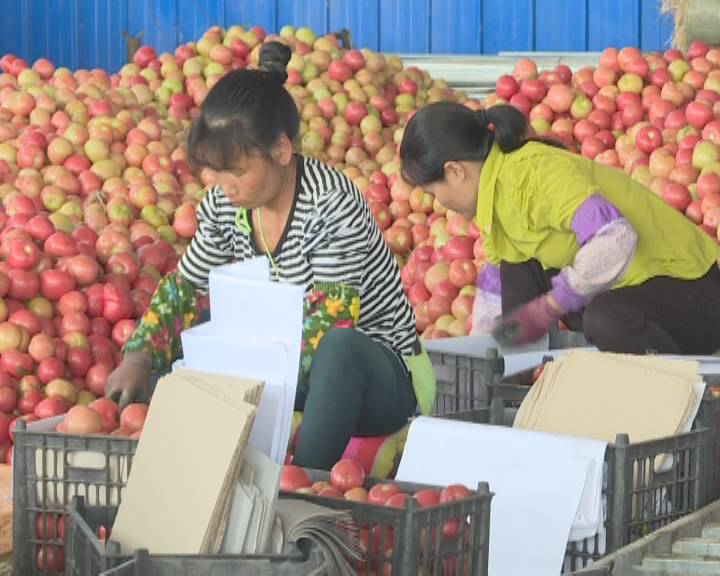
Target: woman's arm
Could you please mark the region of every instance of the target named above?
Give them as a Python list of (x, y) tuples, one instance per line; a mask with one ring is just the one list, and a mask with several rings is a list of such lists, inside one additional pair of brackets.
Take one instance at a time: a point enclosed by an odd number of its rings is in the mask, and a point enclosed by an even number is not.
[(583, 308), (593, 296), (611, 288), (621, 279), (631, 262), (636, 250), (638, 239), (633, 227), (616, 208), (599, 195), (592, 195), (582, 203), (573, 216), (571, 227), (580, 246), (572, 265), (566, 267), (552, 280), (553, 288), (549, 294), (553, 301), (563, 313)]
[(189, 246), (179, 261), (178, 270), (165, 276), (158, 285), (148, 308), (135, 331), (123, 348), (123, 353), (144, 352), (152, 358), (153, 370), (160, 372), (168, 370), (174, 360), (181, 356), (181, 342), (180, 333), (194, 324), (199, 316), (198, 298), (207, 290), (210, 270), (214, 267), (228, 263), (233, 260), (232, 241), (218, 224), (217, 190), (210, 190), (198, 207), (198, 229)]

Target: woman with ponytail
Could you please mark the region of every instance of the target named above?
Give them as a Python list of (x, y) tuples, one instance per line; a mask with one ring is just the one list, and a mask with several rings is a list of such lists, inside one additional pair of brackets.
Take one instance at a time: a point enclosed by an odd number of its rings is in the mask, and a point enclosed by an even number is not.
[(562, 149), (557, 145), (530, 137), (526, 118), (512, 106), (501, 105), (475, 112), (455, 102), (431, 104), (413, 116), (406, 126), (400, 149), (403, 178), (434, 194), (443, 205), (475, 221), (483, 237), (488, 261), (478, 277), (478, 289), (501, 294), (502, 319), (495, 325), (494, 336), (508, 346), (540, 340), (559, 319), (575, 330), (583, 330), (587, 339), (603, 351), (632, 353), (710, 354), (720, 349), (720, 248), (716, 242), (646, 188), (623, 173)]
[[(277, 42), (262, 46), (259, 69), (230, 71), (211, 89), (189, 133), (188, 159), (213, 182), (197, 209), (198, 229), (174, 272), (161, 279), (150, 306), (132, 337), (125, 343), (123, 361), (109, 377), (105, 394), (124, 405), (138, 397), (147, 397), (151, 372), (164, 373), (181, 353), (180, 332), (194, 323), (197, 317), (196, 296), (207, 291), (209, 272), (214, 266), (261, 256), (268, 257), (273, 280), (303, 286), (306, 294), (301, 363), (295, 409), (305, 412), (294, 452), (294, 464), (327, 470), (340, 458), (351, 436), (380, 436), (398, 431), (417, 410), (428, 414), (436, 392), (432, 368), (417, 339), (414, 314), (403, 291), (396, 260), (390, 252), (361, 193), (345, 175), (315, 160), (295, 154), (293, 142), (298, 134), (300, 121), (295, 103), (283, 86), (291, 49)], [(257, 302), (238, 302), (238, 306), (258, 306)]]

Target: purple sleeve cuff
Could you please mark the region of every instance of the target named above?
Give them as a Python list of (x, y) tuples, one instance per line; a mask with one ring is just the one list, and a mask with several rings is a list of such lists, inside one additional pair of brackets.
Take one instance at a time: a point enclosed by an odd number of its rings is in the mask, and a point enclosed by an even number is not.
[(578, 244), (582, 246), (602, 228), (612, 222), (623, 217), (620, 211), (601, 196), (596, 194), (591, 196), (581, 204), (574, 214), (572, 221), (571, 226), (576, 236)]
[(501, 279), (499, 267), (494, 266), (488, 262), (484, 267), (478, 276), (476, 282), (476, 287), (480, 290), (500, 296), (501, 294)]
[(584, 308), (586, 304), (586, 298), (582, 296), (573, 290), (561, 272), (552, 278), (553, 288), (549, 294), (561, 309), (566, 313)]

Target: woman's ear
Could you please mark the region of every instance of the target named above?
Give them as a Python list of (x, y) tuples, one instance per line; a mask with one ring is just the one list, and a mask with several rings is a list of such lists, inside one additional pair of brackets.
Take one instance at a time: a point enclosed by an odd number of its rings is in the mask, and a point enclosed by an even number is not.
[(271, 156), (275, 162), (283, 166), (287, 166), (293, 158), (294, 150), (293, 145), (289, 138), (283, 132), (280, 136), (271, 149)]
[(457, 185), (463, 183), (467, 175), (465, 166), (461, 162), (453, 161), (447, 161), (444, 165), (444, 169), (445, 179), (449, 185)]

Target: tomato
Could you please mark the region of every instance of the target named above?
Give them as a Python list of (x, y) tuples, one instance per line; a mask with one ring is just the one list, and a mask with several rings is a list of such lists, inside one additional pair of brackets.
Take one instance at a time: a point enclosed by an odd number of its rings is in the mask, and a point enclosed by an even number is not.
[(61, 270), (53, 269), (43, 271), (40, 275), (40, 290), (43, 296), (49, 300), (53, 301), (58, 300), (65, 294), (71, 291), (75, 288), (75, 278), (68, 273)]
[(80, 285), (84, 286), (89, 285), (96, 281), (101, 272), (100, 266), (96, 259), (87, 254), (78, 254), (71, 257), (67, 260), (67, 272), (72, 275), (76, 282)]
[(404, 509), (406, 504), (406, 501), (410, 499), (410, 497), (407, 493), (399, 492), (390, 497), (385, 503), (385, 506), (393, 508)]
[(120, 418), (120, 423), (121, 427), (129, 428), (135, 431), (142, 429), (147, 414), (148, 406), (140, 403), (134, 403), (127, 406), (122, 412)]
[(112, 324), (123, 319), (131, 319), (134, 312), (134, 304), (129, 291), (112, 284), (105, 284), (103, 294), (103, 304), (102, 315)]
[(17, 407), (20, 413), (23, 415), (33, 414), (36, 407), (43, 398), (42, 393), (40, 389), (32, 389), (24, 394), (17, 403)]
[(57, 312), (63, 316), (71, 312), (86, 312), (88, 304), (85, 294), (77, 290), (73, 290), (62, 295), (56, 304)]
[(344, 494), (332, 486), (321, 491), (318, 495), (325, 498), (340, 499), (344, 499)]
[(132, 433), (133, 435), (133, 430), (129, 428), (120, 426), (111, 432), (111, 436), (115, 436), (130, 437)]
[(94, 361), (92, 355), (89, 350), (78, 348), (70, 348), (68, 351), (67, 363), (73, 376), (85, 376), (88, 371), (93, 364)]
[[(105, 432), (112, 432), (118, 428), (119, 409), (116, 403), (112, 400), (101, 397), (95, 400), (90, 404), (90, 408), (97, 412), (100, 417), (102, 425), (102, 430)], [(103, 365), (97, 365), (92, 368), (96, 368)], [(89, 387), (90, 391), (94, 393), (91, 387)], [(104, 392), (104, 383), (103, 385), (103, 394)]]
[(31, 311), (27, 309), (21, 309), (13, 313), (8, 319), (8, 321), (18, 326), (24, 327), (28, 332), (30, 336), (33, 336), (41, 331), (41, 326), (40, 319)]
[(436, 490), (427, 488), (429, 489), (422, 489), (415, 493), (413, 497), (417, 502), (420, 508), (425, 508), (435, 506), (439, 503), (440, 493)]
[(75, 240), (73, 240), (71, 236), (61, 231), (56, 231), (45, 240), (44, 249), (47, 253), (57, 257), (68, 256), (74, 256), (77, 252), (77, 246)]
[(15, 389), (11, 387), (0, 387), (0, 412), (4, 413), (6, 414), (0, 414), (0, 442), (2, 442), (4, 437), (2, 431), (4, 424), (3, 416), (8, 413), (12, 413), (15, 409), (17, 405), (17, 393)]
[(20, 352), (17, 350), (6, 350), (0, 358), (0, 364), (5, 372), (14, 377), (20, 377), (32, 372), (35, 366), (33, 359), (26, 353)]
[(65, 431), (70, 434), (90, 435), (99, 433), (103, 429), (100, 414), (88, 406), (78, 405), (74, 405), (67, 413), (64, 419)]
[(39, 419), (46, 419), (66, 413), (68, 409), (67, 401), (63, 398), (55, 396), (45, 398), (38, 403), (34, 411), (35, 416)]
[(64, 571), (65, 560), (63, 547), (52, 545), (38, 545), (37, 560), (36, 564), (39, 572), (60, 572)]
[(38, 293), (40, 286), (40, 280), (37, 274), (31, 271), (11, 269), (8, 273), (10, 283), (8, 294), (11, 298), (22, 301), (27, 301), (35, 297)]
[[(112, 368), (106, 364), (97, 363), (90, 367), (85, 375), (86, 383), (88, 390), (98, 397), (104, 396), (106, 383), (109, 376), (112, 372)], [(117, 427), (117, 425), (107, 430), (110, 431)], [(117, 420), (118, 414), (115, 415), (115, 420)], [(117, 406), (115, 406), (115, 410), (117, 411)]]
[(368, 498), (368, 493), (366, 489), (362, 487), (357, 487), (349, 490), (345, 492), (344, 497), (347, 500), (351, 501), (366, 502)]
[(337, 462), (331, 469), (330, 480), (332, 486), (343, 493), (349, 490), (363, 485), (365, 477), (365, 473), (361, 465), (354, 460), (344, 459)]
[(99, 317), (103, 315), (104, 290), (104, 286), (100, 284), (92, 284), (85, 292), (88, 304), (87, 314), (92, 318)]
[(13, 419), (11, 416), (6, 413), (0, 413), (0, 444), (3, 444), (9, 441), (9, 426)]
[[(439, 503), (442, 504), (470, 497), (472, 492), (466, 487), (459, 484), (446, 486), (440, 493)], [(443, 537), (447, 539), (457, 538), (460, 527), (460, 520), (456, 518), (443, 523)]]
[(62, 317), (60, 328), (61, 337), (72, 332), (79, 332), (86, 335), (90, 333), (91, 328), (91, 324), (90, 320), (84, 312), (75, 310), (71, 310)]
[(293, 492), (300, 488), (311, 486), (311, 481), (306, 471), (301, 467), (293, 465), (285, 465), (283, 468), (280, 483), (280, 491)]
[[(46, 384), (55, 379), (63, 377), (65, 374), (65, 367), (63, 362), (56, 357), (47, 357), (40, 361), (36, 372), (38, 377), (43, 384)], [(61, 341), (56, 341), (56, 355), (57, 353), (57, 348), (60, 343), (65, 344)]]
[(51, 540), (57, 537), (57, 528), (56, 521), (52, 513), (37, 513), (36, 518), (36, 538), (43, 540)]
[(382, 483), (380, 484), (376, 484), (371, 487), (368, 493), (368, 502), (379, 505), (384, 505), (389, 498), (400, 492), (399, 487), (391, 483)]

